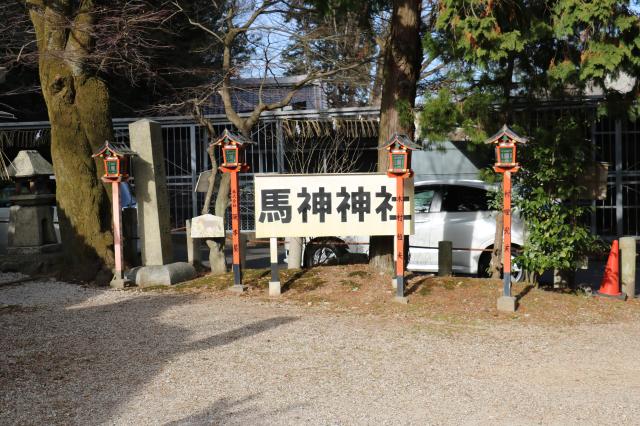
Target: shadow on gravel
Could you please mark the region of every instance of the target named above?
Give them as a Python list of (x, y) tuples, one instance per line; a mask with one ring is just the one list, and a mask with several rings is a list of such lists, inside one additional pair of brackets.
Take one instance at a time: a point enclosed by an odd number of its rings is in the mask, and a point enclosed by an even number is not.
[(303, 408), (309, 404), (294, 404), (282, 409), (265, 411), (256, 406), (259, 401), (260, 394), (256, 393), (236, 400), (224, 397), (219, 399), (208, 407), (194, 414), (189, 415), (178, 420), (170, 422), (164, 424), (164, 426), (177, 426), (200, 425), (223, 424), (241, 422), (245, 424), (253, 424), (262, 423), (268, 418), (272, 418), (289, 410), (297, 408)]
[[(165, 369), (165, 364), (186, 353), (220, 347), (267, 331), (297, 320), (297, 317), (281, 316), (248, 323), (241, 318), (234, 319), (232, 315), (221, 324), (211, 320), (195, 330), (180, 326), (182, 312), (164, 314), (169, 310), (193, 303), (196, 296), (186, 295), (169, 295), (160, 297), (138, 297), (111, 304), (67, 309), (61, 304), (57, 307), (29, 312), (18, 312), (0, 316), (0, 380), (3, 388), (0, 409), (5, 420), (14, 424), (34, 423), (39, 424), (64, 423), (93, 424), (114, 423), (126, 404), (144, 392), (149, 383)], [(206, 331), (207, 327), (222, 328), (221, 332), (193, 342), (193, 333)], [(215, 402), (229, 410), (241, 401), (230, 401), (223, 398)], [(210, 358), (211, 368), (220, 368), (215, 358)], [(180, 383), (178, 377), (178, 384), (184, 388), (188, 383)], [(149, 395), (156, 400), (159, 395)]]

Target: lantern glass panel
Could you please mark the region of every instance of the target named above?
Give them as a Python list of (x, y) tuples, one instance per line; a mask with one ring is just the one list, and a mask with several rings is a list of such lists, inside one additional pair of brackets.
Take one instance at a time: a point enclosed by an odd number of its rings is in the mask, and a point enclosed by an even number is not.
[(110, 175), (117, 175), (118, 173), (118, 168), (117, 159), (109, 159), (106, 161), (107, 169), (107, 174)]
[(511, 164), (514, 162), (513, 155), (514, 148), (512, 147), (500, 147), (499, 150), (499, 162), (503, 164)]
[(229, 164), (233, 164), (237, 163), (236, 153), (236, 149), (230, 148), (232, 149), (225, 149), (225, 163)]
[(400, 154), (392, 154), (392, 168), (397, 170), (401, 170), (405, 169), (405, 158), (406, 156), (402, 153), (398, 153)]

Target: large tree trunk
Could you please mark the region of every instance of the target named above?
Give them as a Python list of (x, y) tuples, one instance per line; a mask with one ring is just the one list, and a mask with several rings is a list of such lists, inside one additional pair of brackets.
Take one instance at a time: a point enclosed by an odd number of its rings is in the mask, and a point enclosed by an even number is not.
[[(420, 68), (422, 54), (420, 38), (420, 26), (421, 0), (394, 0), (389, 43), (386, 50), (384, 65), (384, 82), (381, 103), (379, 136), (378, 145), (383, 145), (394, 132), (406, 133), (410, 138), (414, 136), (414, 122), (413, 117), (400, 117), (399, 105), (403, 103), (412, 107), (415, 103), (416, 86)], [(389, 271), (393, 269), (393, 237), (371, 237), (370, 244), (370, 264), (383, 271)], [(387, 171), (387, 153), (380, 149), (378, 157), (378, 171), (383, 172)]]
[[(109, 199), (104, 186), (99, 180), (102, 170), (91, 157), (93, 151), (108, 139), (112, 139), (112, 126), (109, 108), (109, 94), (105, 83), (96, 77), (85, 74), (80, 57), (87, 42), (86, 37), (89, 31), (80, 32), (92, 23), (87, 10), (70, 11), (70, 8), (45, 6), (40, 2), (31, 2), (41, 7), (31, 9), (30, 16), (36, 31), (39, 54), (39, 75), (51, 125), (51, 150), (56, 182), (56, 197), (65, 264), (62, 270), (65, 277), (91, 281), (104, 266), (111, 267), (114, 261)], [(68, 19), (75, 19), (75, 31), (68, 31)], [(68, 15), (61, 14), (66, 10)]]
[[(215, 275), (226, 273), (226, 259), (224, 251), (225, 247), (225, 238), (216, 238), (215, 240), (206, 242), (211, 250), (209, 256), (211, 267), (211, 272)], [(226, 210), (229, 205), (230, 183), (230, 173), (223, 173), (219, 181), (219, 185), (215, 205), (215, 215), (224, 218), (226, 217)]]

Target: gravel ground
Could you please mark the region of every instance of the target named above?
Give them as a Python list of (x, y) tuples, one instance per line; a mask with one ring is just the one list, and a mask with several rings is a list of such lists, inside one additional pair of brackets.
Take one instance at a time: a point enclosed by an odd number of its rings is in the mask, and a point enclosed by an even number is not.
[[(52, 281), (0, 286), (0, 424), (329, 424), (637, 424), (640, 417), (640, 323), (629, 323), (559, 329), (515, 324), (454, 328), (441, 324), (338, 313), (321, 306), (301, 306), (283, 301), (265, 302), (215, 294), (164, 294), (114, 291), (89, 288)], [(0, 282), (15, 279), (16, 275), (0, 275)]]

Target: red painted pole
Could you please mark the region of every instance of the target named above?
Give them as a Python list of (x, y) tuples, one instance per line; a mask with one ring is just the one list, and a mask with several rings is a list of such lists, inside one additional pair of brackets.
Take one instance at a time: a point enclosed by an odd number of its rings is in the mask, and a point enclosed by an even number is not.
[(511, 171), (505, 171), (503, 174), (503, 275), (504, 279), (503, 288), (503, 296), (511, 296)]
[(404, 298), (404, 177), (397, 175), (396, 180), (397, 187), (396, 194), (396, 222), (397, 226), (396, 235), (397, 244), (396, 271), (397, 297)]
[(120, 194), (119, 182), (112, 182), (112, 208), (113, 230), (114, 247), (115, 267), (115, 274), (117, 279), (122, 279), (122, 274), (123, 268), (122, 263), (122, 247), (121, 224)]
[(231, 189), (230, 195), (231, 199), (232, 219), (232, 238), (233, 262), (234, 286), (242, 286), (242, 282), (240, 258), (240, 244), (239, 201), (239, 192), (238, 171), (230, 171)]

